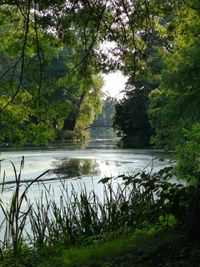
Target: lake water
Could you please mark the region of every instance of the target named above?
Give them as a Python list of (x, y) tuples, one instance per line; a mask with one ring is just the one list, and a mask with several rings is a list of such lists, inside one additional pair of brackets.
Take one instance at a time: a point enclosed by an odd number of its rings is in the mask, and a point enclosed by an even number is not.
[[(51, 170), (47, 174), (41, 177), (39, 181), (43, 181), (43, 183), (34, 183), (29, 190), (29, 198), (36, 198), (44, 186), (51, 186), (56, 196), (59, 197), (60, 183), (60, 179), (69, 185), (69, 190), (72, 185), (78, 192), (84, 185), (89, 192), (93, 188), (101, 198), (103, 187), (101, 183), (98, 183), (101, 178), (108, 177), (116, 177), (122, 174), (131, 175), (142, 170), (152, 171), (154, 172), (170, 164), (169, 159), (160, 151), (153, 150), (127, 149), (121, 149), (116, 146), (118, 140), (98, 140), (94, 140), (82, 147), (75, 145), (59, 145), (54, 147), (39, 149), (35, 148), (18, 151), (4, 151), (0, 154), (1, 159), (6, 159), (1, 162), (1, 178), (0, 183), (3, 183), (3, 175), (5, 171), (5, 182), (3, 198), (9, 200), (15, 186), (15, 177), (13, 167), (11, 161), (15, 166), (18, 174), (19, 172), (21, 159), (24, 155), (25, 163), (21, 175), (21, 182), (28, 183), (47, 170)], [(114, 181), (114, 185), (120, 182), (122, 182), (118, 179)], [(159, 158), (164, 156), (165, 159), (160, 162)]]
[[(71, 201), (72, 197), (71, 192), (79, 194), (83, 189), (89, 193), (92, 189), (97, 194), (100, 201), (105, 201), (105, 187), (99, 180), (106, 177), (113, 177), (111, 184), (114, 191), (123, 180), (117, 176), (122, 174), (131, 175), (137, 172), (144, 170), (151, 172), (155, 172), (162, 168), (171, 164), (167, 156), (160, 151), (152, 150), (120, 149), (117, 145), (117, 140), (102, 140), (98, 139), (84, 145), (70, 144), (65, 145), (61, 144), (47, 148), (38, 148), (26, 149), (19, 151), (12, 151), (6, 150), (1, 152), (0, 156), (1, 160), (0, 169), (1, 173), (0, 180), (0, 198), (4, 207), (9, 210), (12, 197), (16, 187), (15, 178), (20, 174), (20, 189), (22, 193), (33, 180), (49, 169), (49, 172), (44, 175), (36, 182), (31, 185), (26, 194), (26, 198), (22, 203), (20, 211), (28, 212), (27, 203), (37, 210), (38, 203), (44, 207), (49, 205), (49, 201), (53, 200), (58, 206), (62, 205), (62, 199), (67, 199), (67, 203)], [(0, 241), (3, 241), (6, 227), (6, 223), (4, 214), (1, 208), (0, 213)], [(27, 217), (24, 234), (32, 235), (31, 225)], [(25, 159), (24, 166), (20, 173), (20, 166), (22, 157)], [(160, 161), (160, 157), (165, 159)], [(51, 217), (51, 213), (48, 215)]]

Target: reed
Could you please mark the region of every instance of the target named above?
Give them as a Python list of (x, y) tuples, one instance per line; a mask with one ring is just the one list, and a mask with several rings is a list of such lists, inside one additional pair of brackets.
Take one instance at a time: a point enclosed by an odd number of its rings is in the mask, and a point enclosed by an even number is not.
[[(40, 179), (49, 171), (43, 173), (30, 182), (25, 184), (22, 190), (21, 177), (22, 171), (24, 167), (24, 158), (22, 158), (18, 174), (14, 164), (10, 162), (14, 171), (15, 181), (15, 187), (11, 199), (10, 204), (6, 205), (1, 199), (0, 204), (0, 210), (4, 217), (0, 226), (4, 234), (1, 248), (2, 254), (9, 249), (12, 253), (14, 259), (17, 259), (22, 252), (24, 243), (39, 253), (45, 248), (58, 244), (64, 248), (76, 244), (80, 245), (91, 240), (95, 237), (99, 237), (107, 233), (117, 232), (124, 229), (130, 229), (134, 230), (145, 227), (147, 224), (154, 223), (162, 214), (173, 214), (173, 204), (178, 202), (179, 190), (181, 189), (181, 198), (185, 190), (186, 194), (188, 189), (182, 185), (171, 184), (166, 180), (171, 176), (170, 169), (166, 169), (152, 175), (143, 172), (132, 176), (121, 176), (122, 182), (119, 183), (117, 187), (113, 187), (112, 178), (105, 178), (100, 181), (103, 185), (104, 189), (103, 199), (100, 199), (93, 189), (89, 193), (84, 185), (79, 193), (64, 180), (60, 180), (60, 196), (59, 201), (56, 201), (54, 190), (52, 186), (47, 187)], [(31, 186), (39, 181), (42, 186), (41, 196), (33, 201), (28, 200), (28, 191)], [(170, 204), (166, 200), (171, 197)], [(172, 195), (175, 198), (173, 203)], [(5, 173), (3, 179), (5, 182)]]
[[(44, 172), (29, 183), (26, 184), (24, 190), (20, 191), (21, 183), (21, 177), (22, 171), (24, 167), (24, 158), (23, 156), (20, 165), (18, 174), (16, 167), (12, 161), (9, 161), (12, 166), (15, 180), (15, 187), (9, 203), (10, 204), (4, 203), (1, 199), (0, 204), (0, 208), (2, 213), (4, 217), (1, 224), (1, 233), (3, 230), (4, 234), (3, 240), (1, 240), (3, 249), (6, 248), (11, 248), (14, 257), (17, 257), (20, 253), (24, 240), (23, 235), (25, 232), (25, 226), (27, 222), (30, 213), (32, 209), (32, 205), (30, 205), (25, 209), (23, 203), (28, 203), (27, 194), (28, 190), (32, 185), (33, 183), (38, 181), (41, 177), (45, 175), (48, 171)], [(3, 194), (4, 186), (6, 182), (5, 179), (5, 173), (3, 176), (2, 192), (2, 196)], [(5, 160), (1, 160), (1, 162), (3, 161)]]

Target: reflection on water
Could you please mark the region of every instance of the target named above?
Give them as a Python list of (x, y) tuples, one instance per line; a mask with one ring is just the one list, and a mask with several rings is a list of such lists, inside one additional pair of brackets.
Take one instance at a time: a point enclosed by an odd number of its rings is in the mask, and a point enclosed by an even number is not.
[[(13, 162), (18, 173), (22, 156), (25, 156), (25, 166), (21, 175), (21, 182), (25, 183), (30, 182), (47, 170), (52, 170), (44, 176), (40, 178), (41, 181), (55, 186), (56, 182), (63, 178), (67, 179), (68, 182), (73, 182), (73, 178), (81, 177), (85, 178), (80, 181), (86, 183), (88, 188), (92, 187), (91, 178), (94, 179), (94, 183), (98, 184), (99, 180), (104, 177), (116, 177), (123, 174), (127, 175), (131, 175), (142, 170), (153, 171), (157, 171), (170, 163), (167, 158), (161, 151), (133, 149), (121, 149), (117, 148), (118, 139), (98, 139), (94, 140), (91, 140), (89, 144), (86, 144), (82, 147), (78, 147), (72, 143), (50, 148), (46, 149), (39, 149), (41, 148), (30, 150), (26, 149), (21, 151), (12, 151), (8, 150), (1, 153), (1, 159), (8, 159), (1, 162), (1, 170), (0, 185), (3, 181), (2, 175), (5, 170), (6, 174), (5, 181), (9, 187), (15, 183), (15, 178), (12, 163)], [(164, 156), (165, 160), (161, 161), (157, 160), (160, 156)]]
[(53, 165), (53, 169), (50, 171), (55, 174), (60, 178), (66, 178), (79, 177), (85, 175), (97, 175), (99, 172), (98, 166), (99, 166), (96, 161), (97, 160), (87, 159), (76, 159), (64, 158), (59, 161), (53, 162), (52, 167)]
[[(3, 195), (0, 196), (1, 200), (5, 203), (9, 203), (15, 187), (15, 177), (13, 167), (11, 163), (12, 161), (16, 168), (16, 172), (19, 173), (22, 156), (25, 156), (25, 164), (21, 174), (21, 181), (20, 190), (23, 191), (27, 184), (50, 168), (50, 172), (40, 178), (40, 182), (33, 183), (29, 189), (27, 195), (29, 200), (33, 202), (42, 196), (47, 187), (53, 189), (53, 199), (59, 204), (63, 182), (68, 189), (69, 195), (72, 190), (78, 193), (85, 189), (89, 192), (93, 189), (100, 199), (103, 200), (105, 191), (104, 185), (98, 181), (105, 177), (111, 177), (115, 178), (123, 174), (127, 175), (131, 175), (142, 170), (155, 172), (171, 164), (168, 158), (161, 151), (133, 149), (121, 149), (117, 148), (117, 140), (102, 140), (98, 139), (92, 141), (84, 148), (71, 145), (62, 146), (46, 149), (38, 149), (18, 151), (7, 151), (1, 152), (1, 159), (8, 159), (0, 163), (1, 174), (0, 177), (0, 195), (2, 189), (3, 173), (6, 172), (4, 189)], [(121, 177), (112, 181), (112, 188), (118, 188), (118, 184), (123, 182)], [(160, 156), (164, 157), (165, 161), (159, 161)]]

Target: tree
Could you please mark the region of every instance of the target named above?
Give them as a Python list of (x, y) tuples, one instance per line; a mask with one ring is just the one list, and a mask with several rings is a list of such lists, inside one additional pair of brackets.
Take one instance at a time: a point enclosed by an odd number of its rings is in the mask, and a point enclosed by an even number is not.
[[(0, 52), (1, 76), (1, 142), (5, 141), (17, 145), (22, 145), (26, 142), (34, 142), (42, 144), (53, 140), (62, 129), (75, 130), (76, 122), (80, 117), (81, 111), (85, 98), (89, 98), (88, 107), (90, 108), (89, 114), (92, 120), (101, 109), (101, 90), (102, 84), (97, 76), (97, 71), (92, 67), (93, 61), (86, 66), (81, 65), (78, 69), (76, 66), (80, 53), (84, 52), (85, 48), (81, 47), (79, 35), (74, 40), (73, 47), (68, 46), (58, 39), (58, 37), (50, 32), (44, 31), (38, 29), (38, 19), (35, 13), (30, 11), (30, 6), (24, 6), (26, 13), (22, 15), (22, 10), (13, 3), (13, 7), (7, 6), (1, 6), (0, 11), (2, 15), (1, 25), (2, 27), (1, 36), (4, 41), (2, 44)], [(11, 42), (11, 38), (15, 40), (14, 44)], [(24, 43), (20, 42), (24, 36)], [(11, 23), (7, 18), (9, 14)], [(9, 26), (9, 34), (7, 31)], [(17, 35), (15, 31), (17, 28)]]
[(145, 91), (145, 89), (134, 89), (122, 100), (116, 106), (116, 113), (114, 119), (114, 126), (117, 130), (119, 135), (123, 135), (122, 136), (123, 143), (125, 147), (131, 147), (140, 148), (149, 146), (149, 140), (152, 133), (152, 130), (149, 123), (146, 111), (148, 103), (148, 95)]
[(169, 29), (173, 31), (174, 36), (173, 49), (171, 52), (166, 52), (164, 58), (164, 67), (161, 76), (162, 81), (159, 87), (152, 92), (150, 96), (151, 97), (149, 113), (152, 124), (156, 132), (153, 142), (162, 148), (164, 146), (171, 149), (175, 149), (176, 145), (184, 141), (183, 128), (190, 129), (192, 125), (200, 120), (199, 105), (200, 105), (199, 90), (199, 82), (198, 77), (200, 73), (199, 62), (200, 58), (199, 41), (199, 31), (200, 27), (199, 12), (186, 6), (180, 10), (178, 10), (176, 19), (169, 25)]
[[(57, 97), (60, 91), (60, 102), (68, 108), (63, 110), (56, 100), (53, 109), (49, 110), (54, 126), (64, 125), (64, 129), (74, 130), (76, 126), (76, 120), (86, 95), (89, 91), (90, 83), (92, 87), (92, 76), (96, 75), (101, 69), (108, 71), (117, 68), (121, 69), (129, 78), (129, 87), (133, 92), (127, 92), (127, 98), (135, 98), (143, 89), (144, 101), (143, 106), (146, 110), (148, 106), (148, 93), (159, 85), (160, 59), (165, 54), (167, 58), (165, 66), (175, 65), (177, 69), (183, 63), (178, 59), (184, 52), (189, 55), (183, 55), (182, 58), (195, 56), (186, 51), (171, 53), (173, 42), (173, 51), (177, 50), (174, 46), (172, 35), (177, 36), (178, 40), (175, 45), (184, 43), (184, 32), (190, 33), (188, 38), (192, 39), (192, 35), (197, 34), (198, 30), (193, 33), (196, 23), (189, 31), (187, 28), (188, 24), (186, 20), (180, 18), (183, 14), (190, 20), (195, 12), (198, 13), (198, 3), (194, 0), (191, 6), (184, 2), (168, 0), (164, 3), (158, 0), (150, 1), (137, 1), (133, 2), (124, 0), (116, 1), (60, 1), (30, 1), (25, 2), (8, 0), (10, 1), (0, 3), (0, 10), (2, 14), (2, 38), (4, 42), (2, 46), (2, 63), (7, 58), (7, 70), (1, 74), (5, 93), (11, 97), (4, 98), (2, 104), (2, 112), (8, 106), (16, 101), (17, 96), (20, 92), (26, 77), (32, 75), (32, 92), (29, 96), (36, 103), (33, 109), (40, 109), (39, 116), (46, 113), (43, 123), (49, 112), (45, 112), (51, 95)], [(174, 86), (172, 82), (181, 78), (176, 76), (174, 70), (168, 70), (162, 73), (162, 85), (151, 94), (151, 106), (149, 111), (151, 122), (156, 131), (155, 143), (165, 142), (170, 134), (177, 132), (174, 136), (180, 137), (176, 125), (176, 120), (174, 120), (174, 127), (168, 127), (168, 131), (161, 132), (167, 124), (172, 123), (170, 111), (173, 106), (173, 99), (177, 98), (169, 88)], [(52, 85), (52, 81), (44, 70), (46, 62), (59, 63), (62, 59), (56, 60), (53, 55), (60, 54), (58, 45), (65, 47), (67, 66), (62, 63), (62, 68), (57, 71), (66, 71), (66, 77), (64, 74), (58, 75), (59, 85)], [(100, 44), (105, 41), (114, 42), (114, 46), (107, 51), (102, 50)], [(158, 111), (161, 99), (168, 98), (171, 93), (169, 106), (162, 104), (161, 112)], [(129, 122), (134, 124), (133, 119), (141, 111), (132, 109), (133, 113), (129, 112)], [(48, 84), (48, 89), (41, 88), (46, 73), (45, 83)], [(56, 73), (56, 68), (47, 67), (49, 73)], [(8, 81), (13, 84), (15, 80), (15, 87), (10, 90)], [(124, 100), (124, 105), (129, 106), (130, 100)], [(145, 110), (142, 120), (147, 121)], [(31, 118), (37, 121), (34, 111)], [(8, 15), (12, 18), (12, 22), (7, 21)], [(8, 24), (12, 30), (7, 34)], [(11, 45), (10, 39), (15, 39), (15, 43)], [(129, 134), (133, 129), (127, 125)], [(16, 74), (13, 80), (12, 70)], [(169, 77), (173, 71), (175, 77)], [(30, 65), (29, 72), (25, 69)], [(169, 122), (163, 117), (169, 117)], [(166, 86), (166, 90), (160, 88)], [(171, 86), (168, 81), (172, 81)], [(64, 117), (64, 113), (69, 114)], [(15, 32), (16, 27), (19, 31)], [(59, 124), (55, 125), (57, 120)], [(16, 50), (18, 55), (16, 58)]]
[(200, 197), (199, 154), (199, 136), (200, 130), (199, 126), (200, 116), (199, 107), (200, 107), (199, 84), (200, 67), (199, 63), (200, 57), (199, 42), (200, 18), (199, 14), (200, 10), (199, 2), (193, 1), (189, 4), (184, 1), (185, 5), (176, 11), (176, 15), (172, 21), (168, 26), (168, 30), (173, 33), (174, 39), (172, 43), (172, 51), (165, 53), (164, 60), (164, 67), (161, 76), (162, 81), (159, 87), (153, 91), (150, 96), (150, 106), (149, 113), (152, 124), (154, 126), (156, 134), (153, 141), (157, 146), (166, 148), (176, 150), (177, 168), (176, 166), (177, 176), (185, 179), (188, 181), (196, 184), (196, 193), (191, 197), (193, 200), (189, 211), (190, 215), (187, 224), (189, 237), (200, 239), (200, 233), (199, 229), (200, 219)]
[[(143, 51), (143, 59), (141, 59), (136, 74), (134, 68), (132, 71), (128, 70), (129, 78), (126, 84), (125, 96), (116, 107), (116, 112), (114, 120), (114, 127), (118, 130), (119, 134), (122, 134), (124, 145), (128, 147), (150, 147), (150, 139), (153, 133), (153, 130), (150, 124), (148, 115), (149, 101), (149, 95), (151, 91), (159, 86), (160, 82), (160, 74), (163, 67), (162, 59), (163, 51), (168, 45), (167, 38), (161, 38), (156, 30), (157, 29), (152, 29), (151, 37), (152, 41), (148, 39), (149, 32), (141, 32), (141, 39), (146, 43), (145, 48)], [(127, 71), (126, 66), (123, 70)]]

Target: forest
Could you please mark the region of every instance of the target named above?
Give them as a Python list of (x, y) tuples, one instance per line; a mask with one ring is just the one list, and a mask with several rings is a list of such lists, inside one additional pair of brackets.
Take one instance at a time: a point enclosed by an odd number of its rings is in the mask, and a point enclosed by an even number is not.
[[(100, 182), (104, 184), (107, 192), (103, 203), (99, 202), (98, 196), (83, 191), (79, 198), (74, 191), (70, 200), (62, 200), (60, 206), (49, 200), (46, 208), (38, 201), (35, 208), (26, 200), (26, 194), (32, 183), (20, 194), (20, 176), (15, 173), (16, 187), (9, 206), (5, 207), (0, 198), (0, 208), (6, 219), (1, 223), (0, 230), (5, 221), (6, 233), (0, 251), (0, 266), (137, 266), (161, 266), (168, 267), (185, 266), (200, 267), (200, 79), (200, 0), (56, 0), (0, 0), (0, 145), (20, 148), (27, 144), (44, 145), (58, 141), (74, 140), (78, 141), (86, 139), (97, 133), (102, 136), (116, 132), (123, 142), (124, 148), (157, 148), (171, 154), (174, 160), (172, 166), (163, 169), (154, 174), (143, 171), (132, 176), (122, 175), (123, 182), (117, 192), (113, 191), (110, 177), (102, 177)], [(103, 74), (107, 74), (115, 71), (121, 71), (127, 80), (123, 98), (119, 100), (103, 97)], [(28, 219), (33, 228), (33, 237), (28, 245), (22, 233)], [(106, 128), (101, 132), (91, 126), (99, 123), (114, 130)], [(26, 212), (21, 209), (24, 202), (28, 204)], [(47, 188), (45, 195), (50, 200), (50, 192)], [(176, 176), (177, 183), (169, 182)], [(22, 159), (20, 172), (24, 168)], [(64, 187), (63, 194), (68, 195)]]

